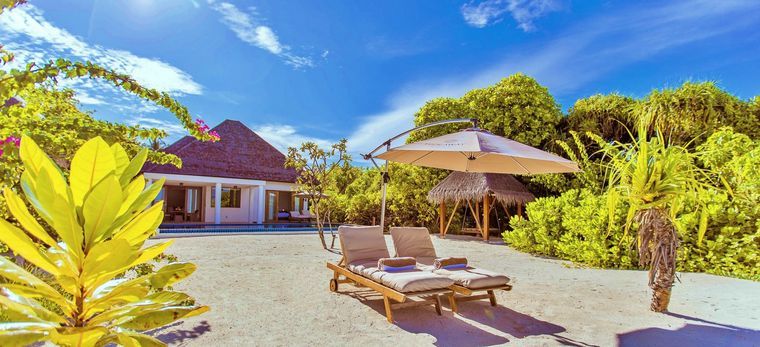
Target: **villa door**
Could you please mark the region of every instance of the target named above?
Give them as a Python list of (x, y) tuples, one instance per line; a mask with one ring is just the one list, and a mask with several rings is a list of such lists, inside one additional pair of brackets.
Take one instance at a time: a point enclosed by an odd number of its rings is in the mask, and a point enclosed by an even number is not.
[(266, 222), (270, 222), (287, 221), (289, 216), (289, 212), (293, 210), (292, 192), (288, 191), (267, 190), (265, 197), (265, 218)]

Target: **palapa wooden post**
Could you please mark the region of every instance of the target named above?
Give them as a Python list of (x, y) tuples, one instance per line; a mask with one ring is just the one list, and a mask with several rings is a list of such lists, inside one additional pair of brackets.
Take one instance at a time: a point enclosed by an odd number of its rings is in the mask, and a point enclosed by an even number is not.
[(522, 217), (522, 203), (518, 203), (517, 206), (517, 217), (518, 215), (521, 219)]
[(490, 201), (488, 193), (486, 193), (483, 200), (483, 239), (488, 242), (490, 232), (489, 225), (490, 205), (489, 207)]
[(446, 209), (445, 200), (441, 201), (439, 211), (439, 228), (440, 236), (443, 237), (445, 236), (446, 222)]

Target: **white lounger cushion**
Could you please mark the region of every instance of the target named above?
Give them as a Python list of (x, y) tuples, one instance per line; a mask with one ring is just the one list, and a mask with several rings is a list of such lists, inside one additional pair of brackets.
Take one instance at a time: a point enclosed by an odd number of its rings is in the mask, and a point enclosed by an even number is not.
[(414, 254), (409, 256), (417, 258), (424, 257), (436, 258), (436, 252), (429, 235), (428, 229), (424, 227), (392, 227), (390, 230), (397, 256), (406, 256), (409, 254)]
[(472, 289), (477, 289), (497, 286), (509, 283), (510, 279), (507, 276), (487, 270), (473, 267), (469, 267), (465, 269), (451, 270), (442, 269), (436, 270), (432, 265), (437, 256), (427, 228), (421, 227), (393, 227), (390, 231), (392, 236), (395, 248), (398, 256), (409, 257), (415, 257), (421, 269), (445, 276), (455, 281), (456, 284)]
[(417, 270), (398, 272), (388, 272), (382, 271), (377, 268), (377, 261), (365, 260), (348, 264), (348, 269), (353, 272), (363, 276), (404, 293), (425, 291), (446, 288), (454, 284), (454, 280), (444, 276), (427, 271)]
[(338, 229), (342, 251), (345, 258), (346, 264), (349, 264), (364, 260), (374, 260), (376, 267), (378, 259), (390, 257), (382, 230), (381, 226), (340, 226)]

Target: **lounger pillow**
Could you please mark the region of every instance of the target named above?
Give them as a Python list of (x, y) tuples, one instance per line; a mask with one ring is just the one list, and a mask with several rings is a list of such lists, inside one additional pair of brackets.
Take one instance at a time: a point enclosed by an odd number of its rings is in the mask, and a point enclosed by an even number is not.
[(393, 258), (383, 258), (379, 259), (377, 267), (382, 271), (392, 272), (396, 272), (412, 270), (416, 268), (416, 262), (415, 258), (409, 257), (397, 257)]
[(462, 257), (447, 257), (445, 258), (436, 258), (433, 264), (435, 269), (462, 269), (467, 268), (468, 263), (466, 258)]

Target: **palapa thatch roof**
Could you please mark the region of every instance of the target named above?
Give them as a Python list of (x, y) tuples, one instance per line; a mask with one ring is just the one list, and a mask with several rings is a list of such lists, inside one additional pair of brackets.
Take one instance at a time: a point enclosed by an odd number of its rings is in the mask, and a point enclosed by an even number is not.
[(479, 201), (488, 193), (492, 195), (495, 199), (505, 205), (522, 204), (531, 201), (535, 199), (534, 195), (528, 191), (526, 187), (511, 175), (507, 174), (455, 172), (450, 174), (429, 192), (428, 198), (431, 202), (440, 203), (446, 201), (453, 201), (470, 200)]

